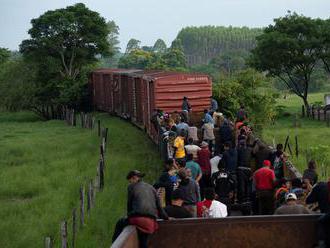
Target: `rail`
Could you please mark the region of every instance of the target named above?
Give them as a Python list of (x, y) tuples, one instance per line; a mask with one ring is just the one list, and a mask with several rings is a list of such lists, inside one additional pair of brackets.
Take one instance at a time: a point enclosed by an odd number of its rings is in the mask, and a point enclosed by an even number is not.
[[(159, 230), (149, 238), (148, 247), (153, 248), (165, 248), (169, 247), (174, 248), (178, 247), (182, 248), (187, 247), (191, 248), (204, 247), (224, 247), (228, 248), (247, 247), (261, 247), (265, 248), (278, 247), (291, 247), (289, 248), (314, 247), (317, 242), (317, 221), (319, 215), (275, 215), (273, 216), (255, 216), (231, 217), (220, 219), (185, 219), (166, 221), (159, 221)], [(137, 238), (135, 227), (129, 225), (125, 230), (111, 247), (114, 248), (133, 248), (138, 247)]]

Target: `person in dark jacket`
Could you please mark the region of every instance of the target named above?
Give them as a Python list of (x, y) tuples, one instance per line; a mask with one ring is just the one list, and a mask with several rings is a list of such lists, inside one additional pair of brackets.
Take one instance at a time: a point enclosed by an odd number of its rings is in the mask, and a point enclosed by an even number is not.
[(174, 190), (171, 196), (171, 204), (165, 207), (164, 209), (168, 216), (174, 218), (191, 218), (192, 216), (190, 212), (185, 208), (182, 206), (184, 201), (183, 198), (184, 198), (182, 190), (178, 189)]
[(314, 160), (310, 160), (308, 164), (308, 169), (306, 169), (303, 173), (303, 180), (306, 179), (308, 179), (312, 185), (316, 184), (318, 180), (318, 176), (316, 170), (316, 162)]
[(326, 182), (320, 182), (316, 184), (313, 186), (309, 183), (307, 181), (307, 189), (311, 192), (307, 195), (306, 200), (306, 204), (309, 204), (318, 203), (321, 213), (330, 213), (329, 192), (328, 183)]
[(196, 205), (200, 198), (199, 186), (198, 185), (193, 179), (189, 178), (184, 168), (183, 168), (179, 170), (178, 175), (180, 179), (181, 180), (179, 184), (178, 189), (180, 189), (182, 193), (183, 202), (183, 206), (191, 213), (193, 217), (197, 217), (197, 210)]
[(226, 142), (232, 142), (233, 138), (233, 132), (229, 124), (229, 122), (226, 118), (221, 126), (220, 125), (219, 132), (219, 141), (218, 139), (219, 144), (219, 148), (221, 153), (223, 152), (224, 147), (223, 147)]
[(232, 147), (232, 146), (231, 142), (226, 142), (224, 145), (224, 151), (225, 149), (222, 160), (223, 159), (226, 166), (226, 170), (230, 172), (235, 174), (236, 173), (237, 165), (237, 152), (236, 148)]
[(127, 178), (129, 182), (128, 190), (127, 209), (127, 218), (122, 218), (117, 222), (112, 240), (114, 242), (118, 237), (124, 228), (128, 225), (135, 225), (138, 231), (139, 241), (140, 247), (147, 247), (147, 241), (149, 234), (153, 233), (158, 229), (158, 225), (156, 219), (159, 217), (167, 220), (168, 216), (161, 206), (160, 202), (155, 189), (150, 185), (142, 181), (144, 174), (137, 170), (133, 170), (128, 173)]

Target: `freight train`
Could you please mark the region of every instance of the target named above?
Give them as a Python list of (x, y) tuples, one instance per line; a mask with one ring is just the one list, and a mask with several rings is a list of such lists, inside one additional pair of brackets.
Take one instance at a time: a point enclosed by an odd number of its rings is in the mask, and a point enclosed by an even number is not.
[(212, 81), (208, 75), (192, 73), (157, 71), (149, 71), (129, 69), (99, 69), (92, 72), (89, 83), (90, 85), (93, 106), (98, 110), (107, 112), (131, 120), (132, 123), (144, 129), (153, 140), (157, 142), (157, 134), (151, 123), (151, 118), (155, 109), (160, 109), (171, 114), (176, 111), (180, 112), (184, 95), (188, 98), (195, 116), (200, 116), (204, 109), (210, 107), (210, 98), (212, 95)]

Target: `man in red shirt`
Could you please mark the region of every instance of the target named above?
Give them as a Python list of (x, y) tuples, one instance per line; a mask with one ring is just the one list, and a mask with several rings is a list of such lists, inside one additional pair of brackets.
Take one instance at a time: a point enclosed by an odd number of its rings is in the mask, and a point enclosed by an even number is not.
[(268, 160), (264, 160), (263, 163), (263, 167), (259, 169), (254, 173), (253, 177), (257, 195), (258, 209), (258, 213), (261, 215), (272, 215), (274, 211), (274, 191), (275, 175), (274, 171), (269, 168), (271, 166), (271, 162)]

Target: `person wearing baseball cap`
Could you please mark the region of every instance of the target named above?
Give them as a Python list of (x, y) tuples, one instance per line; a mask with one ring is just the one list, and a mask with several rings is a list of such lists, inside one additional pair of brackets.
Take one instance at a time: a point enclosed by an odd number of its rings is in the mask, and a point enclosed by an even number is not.
[(274, 190), (275, 176), (274, 171), (270, 169), (271, 163), (269, 160), (264, 160), (263, 163), (263, 167), (254, 172), (253, 178), (256, 190), (257, 199), (258, 205), (258, 210), (260, 215), (272, 215), (274, 211)]
[(126, 178), (129, 182), (128, 190), (127, 209), (127, 218), (123, 218), (118, 221), (116, 225), (112, 240), (113, 243), (119, 236), (125, 227), (129, 225), (133, 225), (136, 226), (138, 233), (140, 247), (147, 247), (147, 240), (149, 235), (153, 233), (158, 229), (158, 225), (156, 221), (159, 217), (160, 218), (168, 220), (168, 216), (161, 206), (158, 196), (156, 191), (150, 184), (143, 182), (142, 178), (146, 175), (138, 170), (133, 170), (128, 172)]
[(302, 205), (297, 203), (297, 197), (295, 193), (288, 193), (287, 195), (286, 193), (285, 200), (287, 202), (278, 208), (276, 210), (274, 214), (277, 215), (281, 215), (300, 214), (309, 214), (311, 213), (306, 207)]

